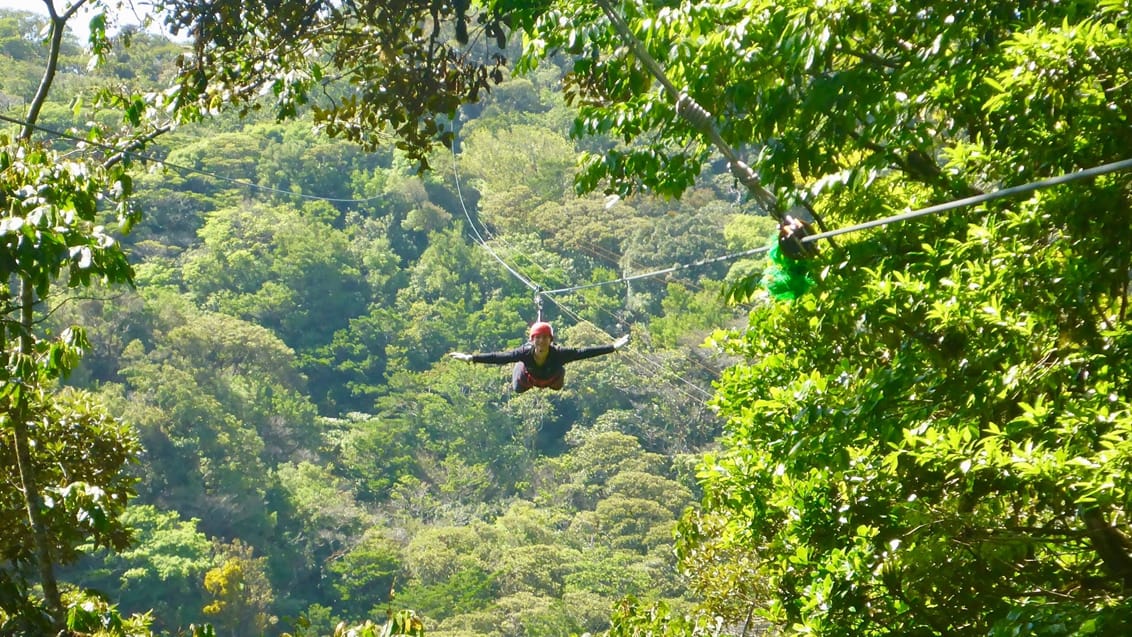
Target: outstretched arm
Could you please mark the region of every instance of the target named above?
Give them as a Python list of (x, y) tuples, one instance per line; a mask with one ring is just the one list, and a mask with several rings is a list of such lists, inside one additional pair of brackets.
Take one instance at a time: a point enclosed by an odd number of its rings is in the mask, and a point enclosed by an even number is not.
[(452, 352), (447, 355), (466, 362), (490, 364), (504, 364), (521, 360), (528, 348), (524, 346), (511, 350), (498, 352), (478, 353), (473, 354), (458, 352)]
[(561, 348), (557, 351), (563, 363), (586, 359), (611, 353), (625, 346), (629, 341), (629, 335), (624, 335), (611, 344), (580, 348)]

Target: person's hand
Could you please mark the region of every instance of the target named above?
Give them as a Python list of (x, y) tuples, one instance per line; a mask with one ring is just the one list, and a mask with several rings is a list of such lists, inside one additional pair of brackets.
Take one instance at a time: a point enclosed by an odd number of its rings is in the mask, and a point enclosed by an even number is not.
[(467, 362), (471, 362), (472, 358), (473, 358), (472, 354), (465, 353), (459, 352), (453, 352), (448, 354), (449, 356), (456, 359)]
[(614, 341), (613, 346), (615, 350), (618, 350), (625, 346), (630, 340), (630, 335), (626, 334)]

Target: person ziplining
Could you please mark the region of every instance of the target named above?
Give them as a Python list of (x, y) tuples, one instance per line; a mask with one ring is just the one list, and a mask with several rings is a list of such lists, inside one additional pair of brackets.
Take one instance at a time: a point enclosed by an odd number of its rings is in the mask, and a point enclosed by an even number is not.
[(561, 347), (555, 344), (553, 329), (549, 322), (539, 321), (530, 326), (529, 341), (517, 348), (505, 351), (472, 354), (452, 351), (449, 356), (466, 362), (501, 365), (515, 362), (512, 377), (512, 389), (517, 393), (522, 393), (534, 387), (560, 390), (564, 387), (565, 367), (567, 363), (608, 354), (624, 347), (630, 340), (629, 334), (620, 337), (610, 344), (578, 348)]

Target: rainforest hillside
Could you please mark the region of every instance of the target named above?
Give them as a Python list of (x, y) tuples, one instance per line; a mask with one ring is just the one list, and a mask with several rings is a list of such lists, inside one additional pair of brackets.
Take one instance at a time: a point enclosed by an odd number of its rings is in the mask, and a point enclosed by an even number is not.
[[(676, 567), (672, 544), (677, 517), (696, 501), (695, 455), (713, 444), (721, 423), (706, 401), (723, 361), (699, 346), (707, 334), (737, 320), (720, 295), (728, 261), (623, 283), (621, 276), (691, 263), (766, 243), (773, 224), (744, 205), (730, 178), (708, 178), (680, 201), (574, 195), (572, 181), (577, 144), (567, 136), (572, 114), (552, 88), (563, 72), (550, 64), (532, 77), (509, 79), (453, 122), (457, 151), (430, 157), (434, 170), (421, 176), (394, 151), (370, 152), (316, 135), (308, 119), (277, 123), (268, 118), (223, 119), (180, 128), (138, 157), (132, 204), (142, 220), (121, 240), (136, 275), (134, 287), (95, 287), (51, 295), (44, 312), (53, 333), (81, 324), (91, 345), (66, 384), (85, 391), (125, 424), (139, 460), (127, 471), (139, 481), (122, 521), (134, 531), (131, 546), (118, 552), (95, 546), (61, 574), (68, 583), (105, 592), (125, 614), (153, 611), (155, 630), (173, 632), (208, 621), (223, 635), (277, 634), (305, 618), (308, 634), (329, 634), (340, 620), (384, 619), (388, 607), (415, 609), (433, 634), (562, 634), (605, 629), (613, 604), (628, 594), (682, 605), (691, 600)], [(563, 392), (510, 393), (510, 367), (472, 366), (444, 356), (451, 351), (491, 351), (516, 347), (540, 312), (567, 347), (597, 344), (631, 333), (631, 346), (615, 354), (570, 365)], [(70, 131), (81, 122), (70, 104), (99, 81), (156, 85), (178, 45), (141, 33), (90, 76), (66, 55), (56, 91), (46, 104), (35, 135), (65, 151), (82, 147)], [(22, 72), (4, 79), (5, 112), (15, 116), (38, 80), (43, 51), (25, 36), (41, 28), (29, 14), (5, 13), (4, 67)], [(535, 297), (531, 282), (543, 289), (583, 288)]]
[[(585, 635), (611, 637), (772, 634), (880, 637), (1126, 636), (1132, 632), (1132, 131), (1132, 8), (1126, 0), (891, 0), (542, 1), (324, 0), (43, 0), (44, 14), (0, 14), (0, 617), (0, 635)], [(447, 356), (515, 347), (536, 318), (552, 321), (563, 346), (602, 345), (631, 334), (628, 348), (569, 365), (564, 390), (511, 393), (509, 370)], [(805, 255), (779, 236), (797, 215), (814, 219)]]

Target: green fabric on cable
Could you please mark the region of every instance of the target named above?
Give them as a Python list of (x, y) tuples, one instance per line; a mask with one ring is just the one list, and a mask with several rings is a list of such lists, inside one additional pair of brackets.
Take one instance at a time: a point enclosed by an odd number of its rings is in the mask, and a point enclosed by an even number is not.
[(783, 254), (776, 242), (767, 254), (769, 263), (763, 272), (762, 281), (763, 286), (775, 300), (794, 300), (807, 292), (815, 283), (805, 260), (792, 259)]

